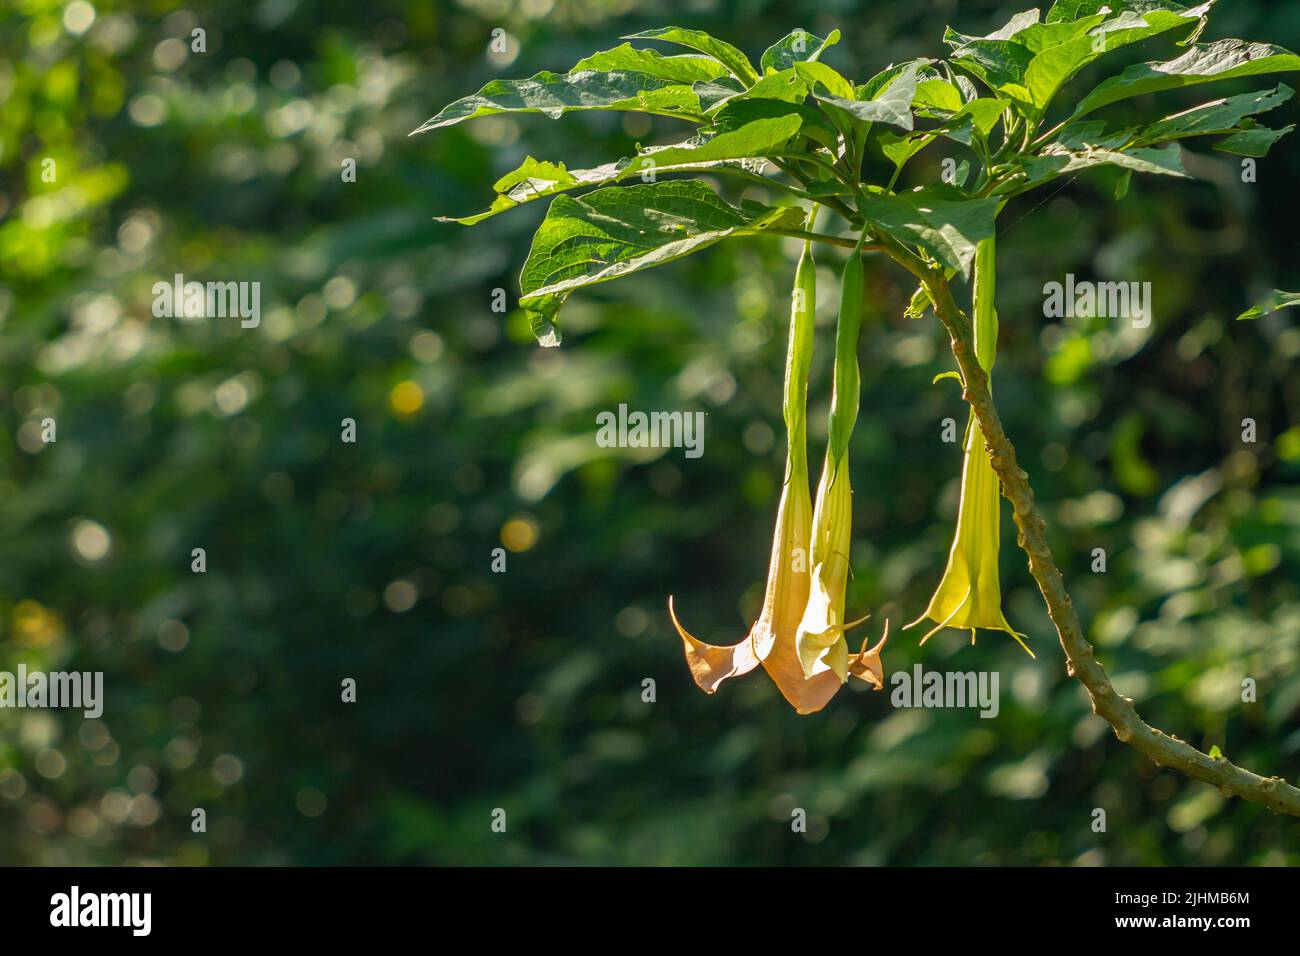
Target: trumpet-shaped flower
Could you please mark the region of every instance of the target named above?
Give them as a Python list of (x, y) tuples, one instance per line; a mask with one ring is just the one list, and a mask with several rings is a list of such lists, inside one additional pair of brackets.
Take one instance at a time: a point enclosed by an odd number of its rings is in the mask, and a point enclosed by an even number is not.
[[(748, 635), (735, 645), (721, 646), (706, 644), (687, 632), (676, 616), (673, 599), (669, 598), (669, 614), (683, 642), (687, 664), (697, 685), (710, 694), (724, 681), (763, 666), (787, 701), (802, 715), (820, 710), (837, 693), (845, 677), (825, 667), (813, 676), (805, 673), (796, 650), (796, 632), (808, 604), (811, 579), (809, 564), (813, 521), (806, 457), (806, 390), (812, 347), (812, 325), (815, 296), (815, 267), (807, 245), (798, 268), (792, 312), (784, 407), (787, 430), (787, 459), (786, 478), (779, 504), (762, 610)], [(883, 686), (883, 669), (879, 658), (884, 639), (873, 648), (844, 658), (842, 670), (874, 684), (878, 690)]]
[[(1011, 628), (1001, 609), (999, 570), (1000, 530), (1000, 486), (986, 450), (983, 433), (972, 411), (969, 417), (965, 443), (957, 525), (945, 572), (924, 614), (908, 628), (928, 618), (937, 625), (920, 640), (922, 644), (944, 627), (969, 628), (973, 644), (977, 629), (999, 630), (1011, 634), (1032, 657), (1023, 635)], [(977, 247), (974, 276), (975, 322), (975, 353), (982, 368), (990, 373), (996, 353), (997, 317), (993, 302), (994, 282), (994, 239), (985, 239)]]
[(807, 602), (799, 621), (796, 636), (796, 646), (801, 669), (805, 676), (812, 678), (829, 670), (842, 682), (847, 681), (849, 662), (844, 631), (862, 621), (846, 622), (844, 613), (846, 588), (848, 579), (852, 497), (846, 454), (835, 467), (828, 459), (819, 486), (816, 509), (813, 518), (812, 571)]
[(968, 426), (957, 527), (944, 574), (921, 621), (928, 618), (937, 625), (921, 639), (922, 644), (944, 627), (970, 628), (973, 643), (978, 628), (1004, 631), (1010, 634), (1033, 656), (1020, 634), (1009, 625), (1001, 608), (999, 569), (1000, 525), (1000, 497), (998, 481), (985, 450), (982, 432), (972, 416)]
[[(797, 629), (795, 643), (801, 670), (808, 680), (830, 671), (843, 684), (853, 670), (844, 635), (847, 628), (859, 623), (845, 621), (845, 592), (850, 568), (849, 553), (851, 534), (852, 499), (847, 448), (857, 418), (860, 386), (857, 352), (862, 310), (863, 268), (860, 255), (855, 251), (844, 267), (837, 327), (833, 390), (828, 432), (828, 443), (814, 512), (811, 557), (812, 571), (808, 600)], [(877, 668), (880, 645), (871, 651), (863, 650), (858, 656), (875, 654)]]

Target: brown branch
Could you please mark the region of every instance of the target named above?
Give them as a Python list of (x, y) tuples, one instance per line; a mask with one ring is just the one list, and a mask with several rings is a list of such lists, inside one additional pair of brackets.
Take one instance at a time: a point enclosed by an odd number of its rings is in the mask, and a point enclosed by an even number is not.
[(1117, 737), (1157, 763), (1218, 787), (1223, 794), (1266, 805), (1270, 810), (1300, 816), (1300, 790), (1279, 777), (1262, 777), (1221, 757), (1214, 758), (1144, 722), (1127, 698), (1117, 694), (1085, 635), (1045, 538), (1045, 522), (1036, 507), (1027, 473), (1018, 466), (1014, 447), (1005, 434), (989, 390), (987, 377), (976, 359), (970, 320), (957, 306), (942, 270), (929, 269), (911, 257), (899, 261), (922, 280), (934, 303), (936, 313), (950, 334), (952, 351), (958, 363), (965, 386), (964, 396), (975, 412), (1004, 496), (1012, 503), (1020, 548), (1026, 553), (1030, 572), (1043, 595), (1066, 658), (1068, 674), (1082, 682), (1091, 699), (1094, 713), (1111, 724)]

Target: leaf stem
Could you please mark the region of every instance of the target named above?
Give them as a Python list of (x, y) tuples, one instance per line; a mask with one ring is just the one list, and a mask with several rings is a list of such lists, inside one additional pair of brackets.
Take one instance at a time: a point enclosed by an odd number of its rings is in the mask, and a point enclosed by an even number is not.
[(769, 228), (762, 230), (762, 234), (773, 234), (802, 239), (811, 242), (818, 242), (856, 250), (863, 252), (874, 251), (885, 251), (884, 246), (875, 244), (866, 244), (861, 242), (861, 236), (839, 236), (796, 229)]

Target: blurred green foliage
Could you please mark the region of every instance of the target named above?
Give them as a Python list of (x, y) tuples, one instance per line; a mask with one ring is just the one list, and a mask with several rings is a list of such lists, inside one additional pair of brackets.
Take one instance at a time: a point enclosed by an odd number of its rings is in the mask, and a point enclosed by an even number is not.
[[(0, 10), (0, 539), (0, 666), (105, 671), (105, 715), (0, 710), (0, 863), (1273, 864), (1300, 862), (1294, 823), (1158, 768), (1114, 740), (1065, 670), (1007, 517), (1002, 567), (1008, 616), (1039, 652), (1032, 662), (1007, 639), (895, 634), (886, 666), (999, 671), (1002, 713), (892, 709), (887, 693), (842, 692), (820, 716), (797, 718), (760, 674), (704, 697), (690, 682), (663, 606), (670, 592), (703, 638), (736, 641), (757, 611), (781, 472), (780, 387), (794, 244), (744, 241), (574, 297), (561, 350), (537, 350), (521, 314), (490, 311), (493, 288), (510, 293), (544, 202), (470, 230), (431, 219), (480, 209), (495, 178), (529, 155), (588, 166), (681, 134), (680, 123), (607, 114), (489, 119), (410, 140), (406, 134), (444, 104), (493, 78), (567, 67), (624, 34), (670, 22), (709, 29), (755, 55), (794, 26), (846, 34), (827, 60), (860, 79), (893, 61), (939, 52), (944, 24), (984, 34), (1019, 8), (999, 3), (697, 1), (673, 11), (643, 0), (471, 0), (434, 2), (16, 0)], [(1294, 314), (1231, 322), (1263, 289), (1300, 287), (1294, 250), (1300, 147), (1286, 139), (1243, 185), (1237, 159), (1192, 145), (1195, 183), (1141, 180), (1117, 203), (1100, 173), (1016, 203), (1002, 218), (998, 403), (1052, 525), (1051, 542), (1104, 664), (1150, 722), (1260, 772), (1296, 778), (1300, 752), (1300, 334)], [(957, 387), (931, 378), (953, 365), (936, 322), (900, 319), (912, 287), (891, 268), (869, 261), (861, 420), (854, 441), (855, 535), (849, 607), (901, 625), (921, 611), (942, 569), (957, 501), (960, 449), (939, 440), (943, 418), (966, 418)], [(1156, 319), (1148, 330), (1042, 317), (1042, 285), (1067, 274), (1152, 281)], [(705, 455), (596, 448), (595, 415), (618, 406), (708, 411)], [(180, 271), (188, 278), (262, 282), (262, 324), (153, 318), (151, 285)], [(1300, 46), (1300, 24), (1261, 0), (1220, 5), (1209, 33)], [(811, 458), (824, 437), (837, 258), (824, 254)], [(1229, 83), (1209, 94), (1139, 99), (1118, 110), (1151, 117), (1240, 89)], [(1171, 48), (1151, 43), (1083, 74), (1074, 90)], [(489, 568), (502, 541), (513, 547), (504, 575)], [(496, 27), (511, 36), (507, 55), (488, 54)], [(1258, 703), (1240, 702), (1241, 678), (1258, 681)], [(791, 833), (793, 807), (808, 810), (808, 833)], [(341, 419), (356, 419), (358, 442), (339, 442)], [(190, 572), (192, 548), (206, 548), (207, 573)], [(192, 808), (206, 808), (208, 832), (191, 833)], [(1091, 831), (1093, 807), (1107, 809), (1108, 832)], [(339, 701), (346, 677), (357, 680), (358, 703)], [(1092, 573), (1093, 548), (1107, 549), (1108, 571)], [(57, 443), (40, 441), (44, 418), (57, 420)], [(496, 807), (508, 811), (506, 834), (489, 829)], [(1255, 445), (1240, 440), (1245, 417), (1259, 426)], [(202, 27), (207, 52), (190, 52), (191, 30)], [(641, 702), (643, 679), (656, 680), (657, 702)], [(937, 155), (914, 174), (938, 178)]]

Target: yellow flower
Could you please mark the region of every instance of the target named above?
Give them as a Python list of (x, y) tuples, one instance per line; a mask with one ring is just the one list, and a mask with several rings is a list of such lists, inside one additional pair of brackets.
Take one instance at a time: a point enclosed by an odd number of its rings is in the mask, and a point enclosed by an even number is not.
[(828, 459), (823, 471), (813, 523), (815, 531), (811, 558), (813, 566), (807, 603), (796, 631), (796, 647), (803, 675), (810, 678), (828, 669), (843, 683), (848, 677), (848, 654), (844, 631), (862, 621), (846, 623), (844, 619), (845, 593), (849, 571), (852, 493), (849, 478), (847, 454), (836, 468)]
[[(946, 569), (925, 613), (907, 627), (913, 627), (928, 618), (937, 625), (920, 640), (922, 644), (944, 627), (969, 628), (973, 644), (977, 628), (1006, 631), (1033, 657), (1021, 634), (1010, 626), (1002, 612), (999, 573), (1000, 529), (1000, 484), (987, 453), (982, 432), (972, 410), (969, 416), (966, 435), (957, 526)], [(994, 302), (994, 239), (983, 240), (977, 247), (974, 271), (974, 346), (977, 359), (986, 373), (990, 373), (995, 360), (998, 323)]]
[(1033, 656), (1020, 634), (1009, 625), (1001, 609), (999, 569), (1000, 531), (1000, 496), (998, 480), (985, 450), (982, 432), (972, 415), (967, 431), (957, 528), (944, 575), (925, 613), (911, 627), (928, 617), (937, 625), (921, 639), (921, 645), (943, 627), (970, 628), (973, 644), (977, 628), (1005, 631), (1010, 634)]
[(843, 684), (852, 672), (876, 684), (877, 689), (884, 685), (879, 653), (888, 635), (872, 650), (863, 649), (851, 659), (843, 632), (861, 621), (845, 623), (845, 592), (849, 571), (852, 507), (852, 493), (849, 473), (848, 446), (858, 413), (860, 384), (857, 351), (863, 305), (863, 264), (856, 249), (845, 265), (842, 276), (827, 449), (818, 490), (811, 555), (812, 573), (808, 600), (796, 632), (795, 644), (802, 674), (810, 680), (830, 672)]
[[(669, 599), (669, 614), (683, 642), (687, 664), (695, 681), (706, 693), (713, 693), (724, 680), (751, 672), (761, 663), (787, 701), (802, 715), (820, 711), (841, 687), (844, 680), (836, 671), (824, 668), (808, 678), (797, 656), (795, 635), (809, 595), (810, 575), (807, 566), (811, 519), (806, 469), (794, 468), (781, 497), (763, 607), (749, 634), (736, 645), (716, 646), (699, 641), (683, 627), (676, 616), (673, 600)], [(875, 647), (850, 656), (845, 655), (844, 670), (882, 689), (884, 678), (880, 655), (888, 633)]]
[[(728, 678), (748, 673), (762, 664), (788, 702), (802, 715), (818, 711), (835, 695), (846, 678), (840, 672), (824, 668), (814, 675), (806, 674), (796, 650), (796, 634), (810, 597), (810, 541), (813, 521), (806, 458), (806, 390), (812, 347), (812, 326), (815, 303), (815, 267), (807, 245), (797, 270), (786, 375), (784, 410), (787, 432), (787, 459), (786, 478), (778, 509), (763, 606), (749, 634), (736, 645), (719, 646), (702, 643), (683, 628), (675, 613), (673, 599), (669, 599), (669, 614), (683, 642), (687, 664), (696, 683), (709, 694)], [(840, 669), (883, 688), (883, 670), (879, 656), (888, 634), (876, 647), (844, 658)]]

